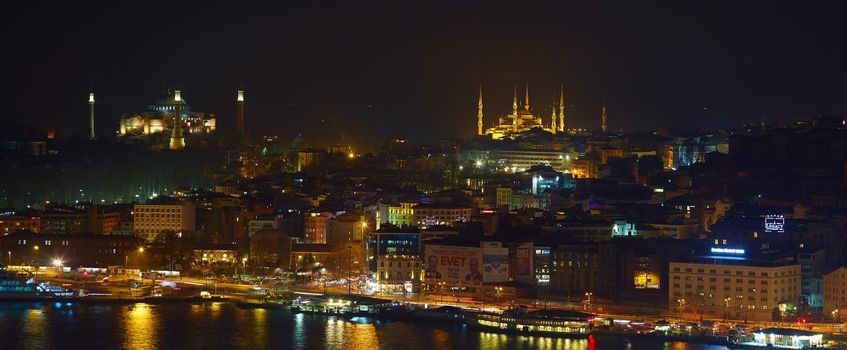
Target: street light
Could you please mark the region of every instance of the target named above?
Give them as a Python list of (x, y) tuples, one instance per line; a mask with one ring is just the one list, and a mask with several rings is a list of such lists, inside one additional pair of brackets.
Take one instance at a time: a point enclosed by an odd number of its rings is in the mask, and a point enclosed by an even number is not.
[(440, 292), (439, 295), (439, 303), (443, 304), (443, 302), (444, 290), (443, 290), (446, 283), (445, 281), (441, 281), (439, 282), (438, 283)]
[(58, 268), (63, 266), (63, 260), (59, 258), (55, 258), (57, 259), (53, 259), (52, 264), (53, 266)]
[(35, 252), (35, 258), (33, 262), (34, 275), (34, 279), (38, 280), (37, 279), (38, 265), (37, 267), (38, 261), (37, 263), (38, 258), (38, 254), (39, 246), (37, 245), (36, 244), (33, 248)]

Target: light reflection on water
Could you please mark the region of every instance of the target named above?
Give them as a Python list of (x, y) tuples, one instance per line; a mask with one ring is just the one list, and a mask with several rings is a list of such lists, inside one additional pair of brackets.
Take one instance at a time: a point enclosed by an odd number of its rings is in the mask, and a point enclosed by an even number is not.
[(414, 350), (419, 349), (520, 349), (610, 350), (614, 349), (661, 350), (687, 350), (726, 349), (702, 345), (645, 340), (631, 341), (614, 337), (600, 337), (588, 339), (573, 339), (508, 335), (470, 330), (464, 326), (447, 323), (427, 322), (416, 323), (381, 321), (370, 318), (357, 318), (352, 320), (314, 315), (296, 314), (284, 311), (255, 309), (245, 310), (226, 303), (192, 304), (107, 306), (79, 305), (56, 307), (52, 304), (0, 304), (0, 343), (0, 349), (50, 349), (54, 348), (83, 349), (119, 348), (128, 349), (265, 349), (272, 348), (295, 349), (351, 349), (355, 350), (388, 349)]
[(46, 318), (42, 309), (39, 308), (26, 310), (24, 319), (22, 323), (22, 333), (21, 344), (23, 348), (33, 349), (50, 348), (49, 337), (42, 337), (42, 335), (49, 332), (49, 329), (46, 325)]
[(251, 328), (253, 332), (254, 346), (261, 349), (267, 347), (267, 334), (268, 330), (267, 321), (267, 315), (268, 311), (264, 309), (254, 309), (252, 313), (252, 323)]
[(151, 306), (143, 303), (127, 306), (124, 331), (124, 339), (123, 348), (128, 349), (152, 349), (157, 348), (155, 341), (158, 339), (158, 318)]
[(479, 349), (501, 349), (505, 348), (514, 349), (550, 349), (577, 350), (594, 349), (593, 343), (586, 339), (578, 339), (530, 336), (498, 334), (500, 333), (479, 332)]

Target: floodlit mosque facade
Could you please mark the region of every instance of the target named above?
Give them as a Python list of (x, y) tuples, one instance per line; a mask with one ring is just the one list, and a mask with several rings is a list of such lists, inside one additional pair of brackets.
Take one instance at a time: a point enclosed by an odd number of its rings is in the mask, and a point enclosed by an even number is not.
[(536, 128), (547, 131), (554, 134), (565, 132), (564, 95), (564, 89), (560, 90), (558, 105), (554, 102), (551, 115), (549, 120), (549, 124), (545, 123), (543, 117), (535, 114), (530, 106), (529, 89), (528, 84), (525, 88), (525, 94), (523, 106), (519, 106), (517, 86), (515, 88), (512, 106), (512, 113), (498, 118), (496, 123), (488, 129), (484, 129), (484, 121), (482, 88), (480, 88), (478, 107), (477, 135), (489, 135), (494, 139), (501, 139), (529, 131)]
[[(551, 114), (549, 118), (549, 123), (545, 122), (545, 117), (535, 114), (530, 105), (529, 88), (526, 84), (523, 106), (519, 105), (517, 85), (516, 84), (513, 98), (511, 114), (500, 117), (490, 128), (484, 129), (483, 97), (481, 85), (480, 87), (478, 104), (477, 127), (477, 136), (489, 136), (493, 139), (511, 138), (520, 134), (536, 129), (544, 130), (553, 134), (572, 133), (577, 129), (567, 129), (566, 124), (567, 119), (565, 113), (564, 86), (560, 88), (558, 101), (554, 101), (551, 107)], [(601, 129), (602, 133), (607, 133), (607, 111), (604, 97), (601, 112)]]
[(178, 113), (180, 117), (182, 130), (189, 134), (206, 134), (215, 131), (216, 125), (216, 119), (215, 115), (191, 110), (190, 106), (182, 96), (179, 90), (168, 92), (156, 102), (147, 106), (145, 112), (137, 112), (123, 113), (119, 122), (119, 136), (125, 137), (151, 135), (157, 133), (174, 131), (174, 116)]

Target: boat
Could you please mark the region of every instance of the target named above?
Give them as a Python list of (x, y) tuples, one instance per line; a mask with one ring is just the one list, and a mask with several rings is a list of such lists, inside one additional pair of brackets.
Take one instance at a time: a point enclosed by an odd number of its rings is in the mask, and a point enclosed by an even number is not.
[(581, 312), (564, 310), (541, 310), (528, 312), (524, 310), (510, 310), (499, 314), (483, 312), (475, 313), (469, 313), (465, 322), (470, 326), (483, 330), (530, 335), (551, 335), (555, 336), (581, 338), (588, 337), (590, 332), (590, 321), (593, 315)]
[(26, 276), (18, 276), (16, 273), (6, 270), (6, 266), (0, 264), (0, 300), (22, 300), (59, 299), (69, 299), (75, 297), (74, 292), (70, 289), (52, 285), (48, 282), (44, 281), (39, 282), (32, 277)]

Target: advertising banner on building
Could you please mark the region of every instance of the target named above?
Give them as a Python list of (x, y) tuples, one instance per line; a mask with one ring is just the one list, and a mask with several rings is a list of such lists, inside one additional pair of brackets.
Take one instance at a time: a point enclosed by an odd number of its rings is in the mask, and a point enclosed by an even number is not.
[(483, 244), (482, 250), (483, 281), (486, 282), (507, 282), (509, 279), (509, 252), (508, 248), (504, 247), (503, 248), (499, 242), (487, 242)]
[(533, 272), (533, 243), (529, 242), (522, 244), (516, 248), (515, 257), (515, 273), (516, 277), (524, 277), (531, 276)]
[(477, 247), (454, 246), (426, 245), (425, 250), (425, 261), (426, 267), (424, 276), (426, 284), (436, 284), (440, 282), (445, 282), (447, 288), (456, 286), (475, 287), (481, 286), (483, 278), (481, 259), (481, 249)]

